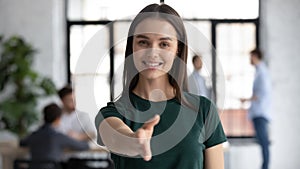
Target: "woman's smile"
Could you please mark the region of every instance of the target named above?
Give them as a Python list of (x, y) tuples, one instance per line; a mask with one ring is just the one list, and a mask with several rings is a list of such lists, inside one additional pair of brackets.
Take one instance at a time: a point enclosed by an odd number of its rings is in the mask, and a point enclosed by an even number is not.
[[(136, 31), (133, 40), (133, 57), (135, 66), (142, 75), (148, 79), (155, 79), (162, 76), (166, 76), (172, 67), (176, 55), (178, 44), (177, 35), (176, 31), (173, 26), (169, 23), (165, 21), (157, 19), (146, 19), (139, 24), (136, 28)], [(161, 34), (161, 29), (163, 31)]]
[(154, 62), (146, 61), (142, 61), (142, 62), (145, 66), (146, 68), (151, 69), (158, 69), (162, 64), (163, 66), (163, 62)]

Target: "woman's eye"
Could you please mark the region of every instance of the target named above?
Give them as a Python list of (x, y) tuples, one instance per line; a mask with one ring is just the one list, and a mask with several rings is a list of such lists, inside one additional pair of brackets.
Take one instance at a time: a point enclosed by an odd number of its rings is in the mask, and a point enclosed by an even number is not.
[(165, 42), (163, 42), (159, 45), (163, 48), (168, 48), (170, 46), (169, 43)]
[(148, 44), (148, 42), (144, 40), (140, 40), (139, 42), (138, 40), (138, 44), (141, 46), (147, 46)]

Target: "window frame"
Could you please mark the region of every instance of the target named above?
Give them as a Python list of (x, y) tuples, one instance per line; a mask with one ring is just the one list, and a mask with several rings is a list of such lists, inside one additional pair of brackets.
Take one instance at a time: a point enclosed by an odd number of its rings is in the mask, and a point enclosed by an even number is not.
[[(67, 76), (67, 82), (71, 84), (71, 79), (70, 58), (71, 54), (70, 47), (70, 37), (71, 27), (75, 25), (83, 26), (92, 25), (109, 25), (109, 45), (110, 65), (109, 82), (111, 83), (110, 87), (110, 101), (113, 101), (114, 95), (114, 83), (113, 79), (114, 73), (114, 60), (115, 50), (113, 45), (114, 43), (114, 22), (129, 22), (132, 20), (116, 20), (118, 21), (106, 20), (89, 21), (79, 20), (68, 20), (68, 0), (66, 0), (65, 10), (66, 28), (66, 42)], [(259, 7), (258, 12), (259, 10), (258, 18), (254, 19), (196, 19), (198, 18), (192, 19), (182, 19), (185, 21), (205, 21), (211, 23), (211, 42), (214, 49), (218, 48), (216, 43), (217, 35), (216, 29), (218, 24), (231, 23), (253, 23), (256, 28), (255, 40), (256, 38), (256, 47), (260, 46), (259, 40), (260, 24), (260, 7), (261, 1), (259, 0)], [(211, 50), (212, 62), (212, 89), (215, 94), (217, 89), (216, 85), (217, 81), (217, 69), (216, 65), (217, 65), (216, 61), (217, 55), (215, 50)], [(251, 136), (234, 136), (226, 135), (230, 139), (253, 139), (255, 135)], [(212, 99), (215, 103), (218, 98), (214, 95)], [(160, 4), (164, 2), (163, 0), (160, 0)]]

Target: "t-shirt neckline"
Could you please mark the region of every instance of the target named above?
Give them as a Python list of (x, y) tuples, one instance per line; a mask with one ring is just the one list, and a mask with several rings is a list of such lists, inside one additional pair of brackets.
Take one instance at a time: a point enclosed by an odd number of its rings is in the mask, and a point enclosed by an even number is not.
[(145, 99), (140, 96), (139, 96), (133, 92), (131, 90), (130, 95), (138, 99), (139, 100), (143, 101), (144, 102), (159, 103), (171, 102), (175, 102), (176, 100), (176, 98), (174, 97), (170, 99), (159, 101), (153, 101)]

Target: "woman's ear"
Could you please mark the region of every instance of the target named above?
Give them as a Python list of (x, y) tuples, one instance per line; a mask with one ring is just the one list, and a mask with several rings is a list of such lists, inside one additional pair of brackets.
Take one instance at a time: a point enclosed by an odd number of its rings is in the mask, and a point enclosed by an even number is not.
[(182, 46), (180, 42), (178, 40), (177, 51), (176, 53), (177, 55), (181, 53), (181, 46)]
[(177, 48), (176, 54), (177, 56), (180, 52), (180, 48), (179, 44)]

